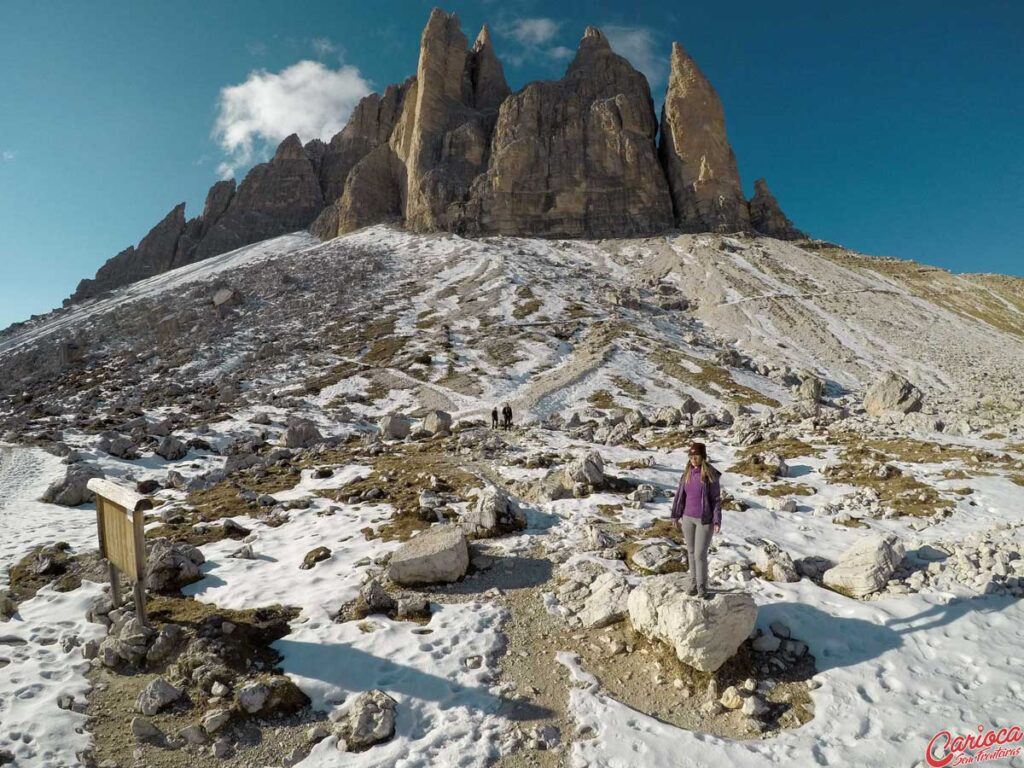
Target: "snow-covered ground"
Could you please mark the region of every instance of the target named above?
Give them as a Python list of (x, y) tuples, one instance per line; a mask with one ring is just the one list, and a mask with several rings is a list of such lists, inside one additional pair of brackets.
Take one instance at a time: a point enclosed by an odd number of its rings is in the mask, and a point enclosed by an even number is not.
[[(715, 418), (742, 401), (750, 418), (789, 405), (795, 397), (787, 375), (802, 367), (819, 372), (836, 396), (886, 367), (898, 367), (937, 398), (971, 394), (977, 358), (1022, 355), (1021, 339), (928, 302), (894, 276), (764, 239), (733, 244), (706, 236), (593, 243), (496, 238), (475, 242), (449, 235), (418, 236), (376, 226), (322, 246), (299, 233), (161, 275), (71, 310), (0, 341), (0, 359), (61, 338), (72, 327), (95, 335), (95, 345), (117, 347), (109, 319), (131, 317), (132, 305), (202, 288), (210, 279), (243, 282), (253, 302), (217, 344), (174, 357), (174, 348), (147, 357), (143, 331), (123, 359), (142, 360), (127, 396), (108, 382), (95, 383), (91, 401), (70, 400), (66, 412), (108, 417), (137, 393), (156, 392), (169, 381), (230, 385), (222, 407), (201, 408), (209, 389), (159, 401), (131, 399), (150, 421), (179, 417), (175, 435), (208, 443), (168, 462), (145, 447), (139, 459), (115, 458), (98, 450), (96, 430), (62, 422), (62, 442), (118, 481), (158, 480), (167, 505), (184, 505), (186, 493), (166, 482), (172, 469), (186, 480), (217, 476), (230, 445), (258, 438), (277, 444), (288, 416), (310, 417), (326, 438), (371, 434), (380, 414), (440, 406), (458, 418), (485, 418), (493, 405), (508, 402), (527, 429), (510, 437), (514, 450), (488, 461), (492, 475), (523, 483), (545, 472), (508, 463), (514, 453), (574, 454), (599, 449), (608, 467), (634, 461), (616, 474), (666, 490), (675, 487), (685, 450), (591, 443), (536, 425), (551, 414), (593, 416), (596, 401), (651, 414), (690, 395)], [(758, 627), (780, 620), (808, 645), (817, 662), (811, 722), (757, 741), (736, 741), (678, 728), (617, 702), (568, 648), (549, 660), (553, 676), (560, 663), (572, 676), (568, 715), (585, 738), (563, 733), (567, 763), (594, 768), (636, 766), (923, 765), (925, 745), (936, 732), (975, 733), (978, 727), (1024, 725), (1024, 691), (1017, 658), (1024, 639), (1024, 612), (1019, 599), (969, 584), (855, 601), (805, 580), (792, 584), (770, 582), (731, 566), (747, 561), (757, 541), (770, 540), (795, 557), (838, 557), (867, 530), (838, 525), (822, 510), (857, 489), (826, 476), (840, 446), (789, 459), (791, 481), (810, 488), (794, 512), (776, 511), (761, 486), (729, 470), (742, 456), (735, 434), (722, 422), (707, 433), (712, 460), (725, 472), (723, 488), (747, 507), (727, 514), (711, 560), (718, 585), (750, 591), (759, 606)], [(279, 604), (301, 609), (288, 635), (277, 642), (283, 668), (322, 711), (340, 709), (353, 693), (380, 687), (399, 701), (395, 739), (359, 755), (340, 755), (331, 736), (304, 759), (305, 766), (485, 766), (502, 753), (511, 723), (499, 710), (506, 695), (499, 672), (507, 610), (487, 597), (434, 606), (429, 625), (374, 616), (361, 623), (331, 620), (398, 545), (363, 535), (391, 518), (389, 503), (342, 503), (324, 496), (371, 472), (353, 463), (320, 480), (306, 467), (294, 488), (272, 494), (277, 503), (310, 501), (276, 528), (244, 515), (235, 519), (252, 532), (244, 543), (228, 539), (204, 545), (203, 577), (183, 593), (224, 608), (243, 609)], [(89, 743), (84, 716), (56, 704), (62, 694), (82, 699), (87, 689), (81, 652), (61, 637), (101, 637), (102, 628), (83, 619), (99, 585), (88, 584), (63, 596), (44, 589), (0, 627), (0, 750), (11, 750), (21, 766), (72, 766)], [(909, 552), (990, 532), (1020, 549), (1024, 491), (1006, 467), (975, 472), (970, 461), (897, 462), (901, 470), (950, 497), (946, 516), (865, 519), (869, 530), (898, 534)], [(39, 449), (0, 446), (0, 587), (8, 568), (35, 545), (63, 539), (77, 549), (95, 546), (94, 508), (65, 509), (37, 501), (48, 484), (65, 470), (59, 458)], [(621, 493), (533, 504), (530, 517), (545, 522), (504, 546), (510, 559), (536, 544), (556, 562), (596, 558), (579, 546), (602, 504), (624, 505)], [(315, 315), (340, 288), (320, 272), (344, 263), (348, 250), (379, 253), (386, 278), (360, 286), (349, 311), (333, 318)], [(1008, 421), (1003, 438), (929, 433), (925, 439), (975, 452), (1020, 452)], [(359, 336), (360, 324), (386, 319), (394, 324), (380, 332), (402, 340), (400, 351), (365, 365), (366, 350), (378, 339)], [(622, 506), (617, 523), (641, 531), (669, 513), (664, 495), (656, 503)], [(260, 286), (289, 268), (302, 276), (297, 294), (259, 294)], [(187, 308), (184, 330), (213, 322), (204, 296)], [(911, 426), (869, 424), (857, 414), (856, 427), (905, 438)], [(328, 546), (332, 556), (309, 571), (297, 568), (306, 552)], [(801, 437), (820, 444), (831, 439), (826, 430), (805, 422)], [(346, 375), (311, 389), (308, 381), (347, 364)], [(737, 348), (755, 359), (742, 368), (718, 355)], [(992, 368), (993, 386), (1005, 395), (1005, 365)], [(254, 560), (231, 556), (245, 543), (252, 545)], [(906, 330), (888, 323), (894, 315), (908, 320)], [(968, 479), (946, 479), (951, 470), (967, 471)], [(849, 408), (857, 397), (832, 402)]]

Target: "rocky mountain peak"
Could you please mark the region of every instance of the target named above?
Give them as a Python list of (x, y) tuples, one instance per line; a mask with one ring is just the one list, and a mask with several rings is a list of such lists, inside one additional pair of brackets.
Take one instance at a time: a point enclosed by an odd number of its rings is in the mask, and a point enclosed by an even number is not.
[(647, 78), (617, 53), (599, 28), (588, 26), (562, 79), (530, 83), (512, 94), (489, 30), (484, 24), (470, 49), (456, 14), (434, 8), (422, 32), (416, 75), (360, 100), (343, 129), (330, 139), (313, 137), (304, 145), (294, 133), (280, 143), (271, 161), (254, 166), (240, 184), (218, 182), (210, 189), (203, 215), (185, 223), (183, 212), (153, 229), (178, 239), (170, 258), (156, 257), (144, 245), (120, 252), (94, 281), (84, 281), (87, 292), (120, 285), (161, 265), (171, 268), (305, 227), (323, 240), (377, 222), (396, 221), (415, 231), (453, 231), (469, 235), (501, 234), (558, 237), (621, 237), (662, 232), (675, 227), (687, 232), (735, 232), (753, 229), (779, 238), (800, 236), (765, 187), (748, 203), (743, 193), (735, 157), (727, 137), (723, 107), (712, 85), (679, 42), (672, 46), (670, 76), (659, 131)]
[(672, 195), (676, 224), (683, 231), (735, 232), (749, 229), (749, 215), (734, 155), (726, 133), (724, 111), (716, 91), (680, 43), (674, 43), (672, 48), (669, 84), (662, 113), (660, 153)]
[(467, 63), (473, 94), (473, 106), (482, 110), (496, 110), (509, 94), (510, 90), (505, 79), (503, 68), (495, 52), (486, 23), (476, 38)]
[(767, 236), (785, 240), (795, 240), (807, 238), (806, 234), (799, 230), (784, 214), (777, 200), (768, 187), (766, 180), (762, 178), (755, 181), (755, 193), (749, 203), (751, 225), (758, 232)]
[(297, 160), (308, 159), (302, 142), (297, 134), (291, 134), (282, 141), (276, 150), (273, 161), (290, 160)]

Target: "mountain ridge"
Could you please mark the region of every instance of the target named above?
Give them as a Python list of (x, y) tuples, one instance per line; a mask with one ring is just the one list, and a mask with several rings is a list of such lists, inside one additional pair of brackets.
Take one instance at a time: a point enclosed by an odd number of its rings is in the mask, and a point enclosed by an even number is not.
[(374, 223), (397, 221), (416, 232), (448, 231), (470, 236), (505, 235), (583, 238), (641, 236), (666, 232), (756, 232), (789, 240), (807, 237), (787, 219), (762, 178), (756, 182), (754, 198), (745, 199), (717, 92), (679, 43), (673, 45), (664, 109), (659, 121), (646, 77), (613, 49), (601, 30), (588, 26), (562, 79), (531, 82), (512, 93), (486, 24), (470, 47), (456, 15), (434, 8), (423, 31), (416, 75), (360, 100), (345, 127), (328, 142), (285, 137), (271, 160), (254, 166), (242, 181), (222, 180), (210, 187), (202, 214), (186, 221), (181, 203), (136, 246), (131, 246), (103, 264), (94, 278), (83, 279), (65, 305), (77, 302), (145, 277), (305, 227), (323, 241)]

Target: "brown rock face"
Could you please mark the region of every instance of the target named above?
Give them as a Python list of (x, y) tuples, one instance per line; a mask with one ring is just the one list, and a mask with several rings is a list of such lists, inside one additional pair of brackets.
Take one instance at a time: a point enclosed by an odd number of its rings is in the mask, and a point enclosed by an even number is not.
[(496, 233), (526, 235), (581, 237), (625, 236), (660, 231), (672, 226), (672, 211), (667, 185), (656, 155), (655, 136), (657, 127), (647, 80), (624, 59), (613, 52), (603, 34), (589, 27), (565, 76), (561, 81), (533, 83), (503, 101), (492, 141), (492, 155), (487, 172), (474, 182), (468, 203), (462, 207), (456, 228), (468, 234)]
[(735, 156), (727, 139), (723, 109), (714, 88), (679, 43), (674, 43), (671, 58), (671, 74), (662, 114), (660, 154), (671, 191), (677, 227), (685, 231), (733, 232), (749, 229), (749, 216), (739, 177)]
[(486, 169), (489, 143), (494, 120), (493, 109), (477, 109), (477, 98), (485, 105), (499, 101), (508, 89), (486, 32), (482, 30), (478, 49), (470, 53), (457, 16), (434, 8), (421, 38), (420, 54), (415, 87), (406, 101), (402, 116), (390, 142), (395, 154), (405, 167), (404, 217), (408, 227), (422, 232), (452, 228), (448, 210), (451, 204), (465, 200), (473, 179)]
[(108, 290), (158, 274), (172, 268), (179, 238), (186, 227), (184, 212), (185, 204), (180, 202), (140, 242), (137, 247), (129, 247), (109, 260), (98, 270), (95, 279), (83, 279), (69, 301), (74, 302), (95, 296)]
[(625, 237), (671, 230), (729, 232), (753, 229), (770, 236), (789, 239), (805, 237), (785, 216), (761, 179), (749, 204), (743, 196), (735, 156), (728, 142), (722, 105), (713, 87), (679, 44), (673, 44), (670, 80), (661, 119), (661, 146), (654, 144), (658, 126), (647, 81), (626, 59), (614, 53), (601, 31), (589, 26), (562, 80), (532, 83), (512, 95), (486, 25), (469, 49), (457, 16), (434, 8), (422, 35), (416, 76), (361, 100), (344, 128), (327, 143), (315, 138), (303, 145), (294, 134), (281, 143), (272, 161), (255, 166), (236, 189), (234, 180), (217, 182), (209, 191), (202, 215), (185, 222), (183, 205), (177, 207), (140, 242), (107, 261), (94, 280), (83, 280), (69, 303), (154, 274), (308, 226), (322, 240), (377, 222), (396, 221), (415, 231), (453, 231), (468, 235), (502, 234), (549, 237)]
[[(383, 95), (371, 94), (360, 101), (344, 129), (333, 137), (322, 160), (319, 176), (324, 199), (328, 204), (311, 226), (311, 232), (322, 239), (329, 239), (358, 226), (339, 229), (340, 221), (364, 221), (368, 210), (374, 209), (372, 201), (355, 200), (355, 195), (349, 195), (350, 202), (347, 207), (343, 200), (346, 185), (354, 169), (378, 147), (386, 145), (400, 115), (405, 98), (415, 81), (411, 78), (402, 84), (389, 86)], [(397, 187), (397, 178), (391, 174), (392, 165), (388, 163), (383, 170), (377, 162), (370, 162), (361, 169), (361, 181), (355, 183), (362, 189), (372, 185), (367, 175), (375, 171), (387, 170), (389, 175), (378, 180), (381, 190), (374, 190), (374, 194)], [(381, 220), (394, 217), (390, 195), (385, 195), (389, 199)], [(353, 206), (361, 209), (357, 212), (345, 212)]]
[(757, 179), (755, 183), (755, 193), (749, 203), (751, 227), (758, 233), (779, 239), (790, 240), (806, 239), (807, 235), (796, 228), (794, 224), (786, 217), (774, 195), (770, 192), (765, 179)]
[(206, 234), (196, 248), (194, 259), (199, 260), (255, 242), (308, 227), (323, 208), (323, 197), (313, 164), (297, 136), (293, 135), (282, 141), (272, 161), (254, 166), (239, 187), (224, 212)]

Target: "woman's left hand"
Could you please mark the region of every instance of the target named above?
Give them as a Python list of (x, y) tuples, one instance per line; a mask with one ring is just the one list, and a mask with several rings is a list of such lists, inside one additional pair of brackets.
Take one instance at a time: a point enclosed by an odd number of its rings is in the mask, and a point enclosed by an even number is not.
[(717, 524), (713, 526), (713, 530), (714, 534), (719, 534), (721, 530), (721, 524)]

